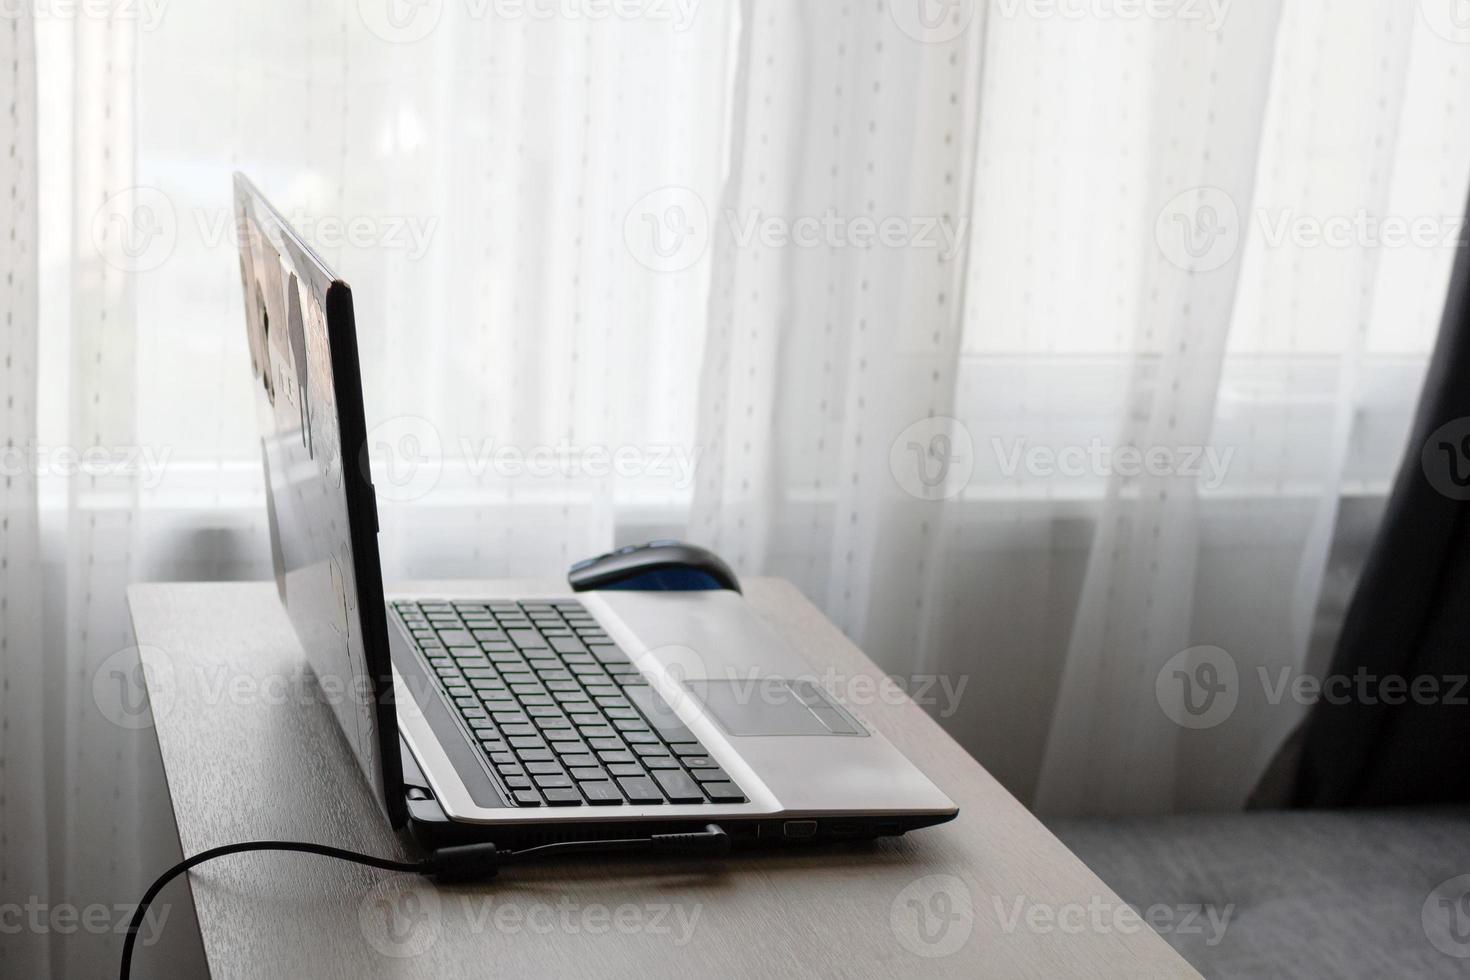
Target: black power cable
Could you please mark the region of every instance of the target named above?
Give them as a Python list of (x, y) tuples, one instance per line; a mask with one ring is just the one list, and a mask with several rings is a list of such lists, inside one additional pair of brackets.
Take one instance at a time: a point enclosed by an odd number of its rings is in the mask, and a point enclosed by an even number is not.
[(441, 882), (462, 882), (494, 877), (502, 863), (524, 863), (551, 855), (648, 848), (717, 855), (729, 852), (729, 836), (717, 824), (707, 824), (703, 831), (618, 839), (557, 842), (514, 851), (501, 851), (492, 843), (480, 843), (439, 849), (431, 857), (415, 861), (398, 861), (317, 843), (267, 840), (242, 842), (213, 847), (173, 865), (152, 883), (137, 906), (127, 928), (119, 973), (120, 980), (129, 980), (136, 938), (150, 905), (165, 886), (178, 875), (205, 862), (231, 854), (264, 851), (308, 853), (338, 859), (383, 870), (425, 875)]

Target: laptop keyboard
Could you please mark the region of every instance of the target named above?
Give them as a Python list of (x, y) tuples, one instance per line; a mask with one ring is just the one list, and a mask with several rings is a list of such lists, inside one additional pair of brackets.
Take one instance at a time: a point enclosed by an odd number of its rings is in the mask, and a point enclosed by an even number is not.
[(579, 602), (563, 600), (551, 602), (394, 601), (391, 605), (411, 633), (447, 695), (473, 733), (511, 799), (523, 807), (549, 806), (744, 803), (747, 798)]

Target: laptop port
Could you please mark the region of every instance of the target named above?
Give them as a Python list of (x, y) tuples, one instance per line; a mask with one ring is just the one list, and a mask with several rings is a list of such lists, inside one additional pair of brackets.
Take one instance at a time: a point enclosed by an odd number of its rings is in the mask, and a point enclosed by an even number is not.
[(815, 836), (817, 829), (817, 823), (813, 820), (786, 820), (783, 825), (783, 836), (788, 839), (803, 839)]

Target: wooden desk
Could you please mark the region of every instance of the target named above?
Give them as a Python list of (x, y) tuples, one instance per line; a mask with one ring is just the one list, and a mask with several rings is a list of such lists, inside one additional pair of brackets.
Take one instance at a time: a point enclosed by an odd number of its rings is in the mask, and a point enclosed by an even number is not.
[[(956, 821), (893, 840), (844, 848), (739, 855), (718, 861), (607, 856), (509, 868), (490, 884), (447, 888), (308, 855), (254, 854), (225, 857), (191, 872), (190, 888), (205, 952), (214, 977), (411, 977), (711, 977), (859, 976), (992, 977), (1196, 977), (1195, 972), (914, 703), (876, 701), (859, 712), (917, 763), (962, 809)], [(128, 596), (141, 657), (162, 681), (153, 696), (157, 734), (183, 853), (251, 838), (309, 839), (388, 856), (408, 853), (381, 815), (326, 707), (298, 682), (305, 658), (270, 584), (163, 584), (133, 586)], [(754, 609), (795, 640), (816, 671), (879, 678), (878, 670), (789, 583), (758, 578), (746, 590)], [(497, 595), (533, 595), (546, 583), (484, 582)]]

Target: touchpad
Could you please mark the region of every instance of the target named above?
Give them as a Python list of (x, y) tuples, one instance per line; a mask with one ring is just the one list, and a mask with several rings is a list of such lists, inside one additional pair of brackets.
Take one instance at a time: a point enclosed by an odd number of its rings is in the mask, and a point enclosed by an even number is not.
[(683, 681), (691, 694), (730, 736), (840, 735), (866, 736), (867, 732), (812, 681), (763, 678), (739, 680), (717, 680), (695, 679)]

